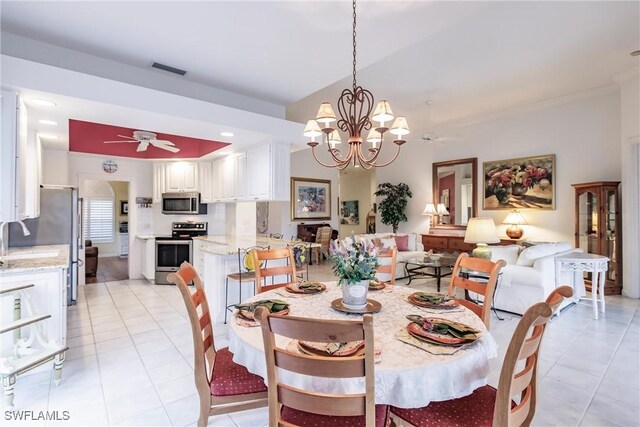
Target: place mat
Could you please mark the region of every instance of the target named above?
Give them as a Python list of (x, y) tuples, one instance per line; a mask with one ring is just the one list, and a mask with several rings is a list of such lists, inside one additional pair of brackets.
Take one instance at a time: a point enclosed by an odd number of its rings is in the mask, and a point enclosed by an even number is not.
[[(322, 283), (314, 281), (308, 281), (302, 280), (302, 281), (289, 284), (285, 286), (285, 291), (291, 293), (297, 294), (310, 295), (320, 293), (326, 291), (326, 286)], [(311, 287), (305, 290), (305, 286)]]
[(382, 290), (386, 288), (386, 284), (384, 282), (380, 282), (372, 280), (373, 281), (370, 281), (368, 290), (371, 291), (378, 291)]
[[(300, 347), (298, 340), (293, 339), (286, 345), (286, 350), (290, 352), (309, 355), (316, 355), (316, 354), (309, 352), (304, 349)], [(383, 346), (382, 341), (374, 338), (374, 362), (379, 363), (382, 359), (382, 354)], [(355, 355), (360, 355), (364, 354), (364, 349), (362, 346)], [(327, 354), (322, 356), (332, 357)]]
[(416, 338), (409, 333), (405, 327), (396, 332), (395, 337), (400, 341), (435, 355), (452, 355), (460, 351), (474, 346), (479, 341), (477, 340), (471, 343), (465, 344), (459, 347), (455, 347), (443, 346), (429, 343)]

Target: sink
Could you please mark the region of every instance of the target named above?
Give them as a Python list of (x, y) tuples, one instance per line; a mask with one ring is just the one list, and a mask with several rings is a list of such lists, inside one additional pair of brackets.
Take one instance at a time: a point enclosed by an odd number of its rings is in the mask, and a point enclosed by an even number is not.
[(29, 252), (12, 254), (1, 257), (0, 258), (1, 261), (7, 261), (29, 259), (35, 259), (56, 257), (60, 255), (58, 251), (52, 251), (50, 252)]

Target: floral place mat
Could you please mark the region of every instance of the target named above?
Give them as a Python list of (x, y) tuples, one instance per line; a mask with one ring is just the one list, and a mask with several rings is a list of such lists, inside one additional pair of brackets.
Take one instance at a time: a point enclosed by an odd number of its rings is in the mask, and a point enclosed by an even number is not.
[(407, 330), (406, 328), (399, 329), (395, 335), (398, 340), (428, 352), (435, 355), (452, 355), (461, 350), (466, 349), (474, 345), (477, 341), (457, 347), (450, 347), (431, 344), (413, 337)]

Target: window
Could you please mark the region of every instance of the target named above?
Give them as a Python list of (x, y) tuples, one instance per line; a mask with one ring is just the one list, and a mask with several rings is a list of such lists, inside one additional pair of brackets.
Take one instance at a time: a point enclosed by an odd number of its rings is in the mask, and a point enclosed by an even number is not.
[(115, 227), (115, 217), (114, 200), (105, 198), (90, 198), (85, 199), (84, 218), (84, 233), (85, 239), (89, 239), (96, 243), (106, 243), (114, 241)]

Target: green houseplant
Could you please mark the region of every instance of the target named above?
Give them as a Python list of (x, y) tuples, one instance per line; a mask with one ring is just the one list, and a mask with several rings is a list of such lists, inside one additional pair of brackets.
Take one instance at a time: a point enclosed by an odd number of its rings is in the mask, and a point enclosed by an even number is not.
[(390, 183), (383, 183), (378, 185), (378, 189), (373, 195), (385, 198), (378, 204), (381, 215), (381, 220), (383, 224), (392, 225), (393, 233), (397, 233), (399, 223), (407, 221), (406, 210), (408, 199), (412, 197), (412, 193), (408, 185), (404, 183), (394, 185)]

